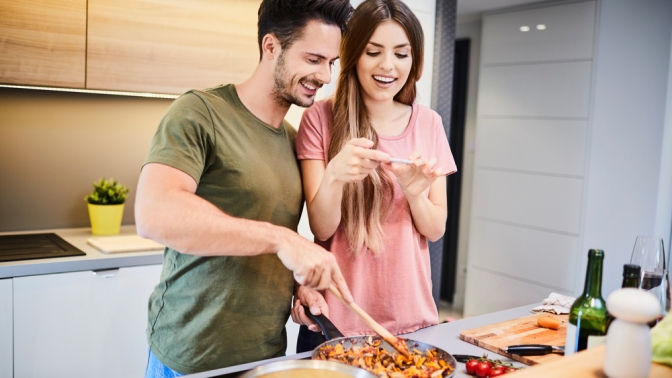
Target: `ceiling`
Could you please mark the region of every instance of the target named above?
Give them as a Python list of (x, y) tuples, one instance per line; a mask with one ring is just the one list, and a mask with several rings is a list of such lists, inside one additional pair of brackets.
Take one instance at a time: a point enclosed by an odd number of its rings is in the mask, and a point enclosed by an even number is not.
[(495, 10), (498, 9), (535, 3), (548, 2), (552, 0), (457, 0), (457, 16), (459, 19), (463, 19), (479, 17), (482, 12)]

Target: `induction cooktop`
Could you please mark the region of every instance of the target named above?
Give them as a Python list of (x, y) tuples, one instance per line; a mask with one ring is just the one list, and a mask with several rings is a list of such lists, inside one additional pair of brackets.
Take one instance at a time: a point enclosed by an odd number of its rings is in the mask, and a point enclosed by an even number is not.
[(34, 259), (76, 256), (87, 255), (52, 232), (39, 234), (4, 235), (0, 236), (0, 262), (16, 261)]

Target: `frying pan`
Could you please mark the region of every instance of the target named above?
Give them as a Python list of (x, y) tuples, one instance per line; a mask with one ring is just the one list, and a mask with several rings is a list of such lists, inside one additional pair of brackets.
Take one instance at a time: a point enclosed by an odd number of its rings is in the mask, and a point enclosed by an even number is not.
[[(320, 354), (320, 350), (324, 347), (334, 347), (338, 344), (341, 344), (345, 350), (351, 349), (355, 346), (361, 346), (366, 343), (371, 339), (375, 341), (380, 340), (381, 342), (380, 346), (392, 355), (398, 353), (393, 347), (386, 342), (379, 336), (344, 336), (330, 320), (325, 315), (313, 315), (310, 311), (308, 307), (304, 305), (304, 311), (307, 316), (321, 327), (327, 341), (321, 344), (312, 351), (312, 360), (323, 360)], [(451, 354), (439, 348), (429, 344), (414, 340), (408, 339), (402, 339), (406, 344), (409, 350), (416, 349), (424, 353), (428, 350), (435, 349), (437, 353), (437, 357), (445, 361), (451, 368), (451, 373), (445, 376), (446, 378), (451, 377), (455, 374), (457, 366), (457, 361)]]

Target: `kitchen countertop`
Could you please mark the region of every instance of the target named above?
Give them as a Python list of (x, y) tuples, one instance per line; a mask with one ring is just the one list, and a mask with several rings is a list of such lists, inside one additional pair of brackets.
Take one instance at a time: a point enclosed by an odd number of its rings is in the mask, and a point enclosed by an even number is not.
[[(533, 304), (506, 310), (441, 324), (423, 329), (403, 336), (404, 337), (433, 345), (452, 354), (463, 354), (479, 356), (486, 354), (492, 359), (499, 359), (513, 364), (517, 367), (527, 367), (527, 366), (466, 342), (459, 339), (460, 331), (479, 327), (529, 315), (531, 309), (539, 304)], [(235, 377), (257, 366), (279, 361), (310, 358), (312, 352), (306, 352), (298, 354), (241, 365), (199, 373), (186, 376), (192, 378), (227, 377)], [(452, 377), (474, 377), (467, 374), (464, 368), (464, 364), (458, 362), (456, 374)]]
[[(69, 229), (56, 229), (19, 232), (4, 232), (0, 235), (46, 233), (55, 233), (72, 245), (86, 253), (86, 256), (63, 257), (6, 262), (0, 262), (0, 279), (36, 275), (72, 272), (77, 271), (114, 269), (123, 267), (162, 264), (163, 258), (163, 249), (151, 251), (106, 254), (87, 244), (87, 239), (93, 237), (100, 237), (91, 234), (91, 228), (73, 228)], [(136, 229), (134, 225), (121, 226), (120, 235), (136, 235)]]

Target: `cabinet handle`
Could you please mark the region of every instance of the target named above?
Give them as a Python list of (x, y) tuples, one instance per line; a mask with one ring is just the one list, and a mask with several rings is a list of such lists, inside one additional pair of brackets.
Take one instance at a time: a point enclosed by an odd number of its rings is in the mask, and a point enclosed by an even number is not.
[(102, 278), (112, 278), (116, 276), (119, 271), (119, 268), (112, 268), (114, 269), (110, 269), (96, 270), (92, 271), (93, 275), (96, 275)]

